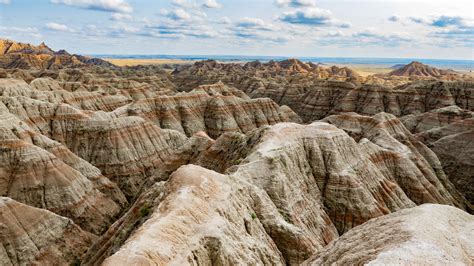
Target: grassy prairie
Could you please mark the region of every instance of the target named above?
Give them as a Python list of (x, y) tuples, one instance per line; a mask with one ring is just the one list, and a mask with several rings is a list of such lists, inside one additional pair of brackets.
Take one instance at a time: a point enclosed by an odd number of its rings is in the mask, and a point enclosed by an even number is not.
[(170, 59), (142, 59), (126, 58), (122, 59), (108, 58), (103, 58), (103, 60), (105, 60), (118, 66), (125, 66), (146, 65), (164, 65), (168, 64), (172, 65), (179, 64), (191, 64), (195, 62), (190, 60)]

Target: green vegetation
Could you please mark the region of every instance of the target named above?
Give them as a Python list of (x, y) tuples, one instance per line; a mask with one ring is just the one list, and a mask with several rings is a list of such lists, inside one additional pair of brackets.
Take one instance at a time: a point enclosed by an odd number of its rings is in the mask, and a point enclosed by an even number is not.
[(70, 265), (73, 266), (80, 266), (81, 265), (81, 261), (80, 260), (76, 258)]
[(289, 215), (285, 212), (281, 210), (279, 210), (280, 215), (284, 218), (285, 221), (292, 224), (292, 222)]
[(140, 213), (141, 217), (145, 217), (149, 215), (151, 211), (151, 207), (147, 205), (143, 206), (140, 210)]

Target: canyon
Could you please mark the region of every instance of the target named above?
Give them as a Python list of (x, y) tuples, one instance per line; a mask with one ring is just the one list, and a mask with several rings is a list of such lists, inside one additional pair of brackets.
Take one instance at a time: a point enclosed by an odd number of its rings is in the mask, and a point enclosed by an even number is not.
[(474, 250), (474, 80), (469, 76), (450, 70), (443, 70), (415, 62), (385, 74), (362, 76), (350, 68), (302, 62), (296, 59), (264, 62), (226, 63), (209, 60), (178, 66), (172, 70), (156, 65), (118, 67), (101, 59), (54, 51), (43, 43), (38, 46), (0, 39), (0, 265), (177, 265), (235, 265), (452, 264), (473, 265)]

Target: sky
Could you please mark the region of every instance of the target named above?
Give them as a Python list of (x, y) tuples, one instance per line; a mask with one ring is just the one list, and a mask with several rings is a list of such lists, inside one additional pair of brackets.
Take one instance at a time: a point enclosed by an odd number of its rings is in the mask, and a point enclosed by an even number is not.
[(71, 53), (92, 54), (124, 54), (217, 55), (293, 56), (300, 57), (352, 57), (397, 58), (462, 59), (474, 60), (474, 1), (470, 0), (267, 0), (0, 0), (0, 37), (28, 43), (38, 44), (43, 41), (53, 49), (65, 49)]

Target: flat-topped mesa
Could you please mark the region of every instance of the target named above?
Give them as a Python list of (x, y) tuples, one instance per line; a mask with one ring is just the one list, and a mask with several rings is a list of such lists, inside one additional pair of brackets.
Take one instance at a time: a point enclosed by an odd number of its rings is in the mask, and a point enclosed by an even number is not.
[(0, 67), (8, 69), (16, 68), (29, 69), (33, 68), (44, 69), (55, 69), (70, 66), (76, 67), (97, 65), (99, 66), (114, 67), (113, 64), (97, 58), (92, 58), (76, 55), (71, 55), (63, 50), (56, 52), (54, 51), (43, 43), (38, 46), (16, 42), (8, 40), (0, 40)]
[(415, 77), (438, 78), (446, 78), (450, 76), (456, 76), (459, 74), (452, 70), (446, 70), (440, 69), (426, 65), (420, 62), (414, 61), (413, 62), (395, 70), (389, 73), (388, 72), (388, 76), (396, 76)]
[(0, 265), (52, 265), (56, 264), (69, 265), (77, 263), (83, 254), (96, 238), (95, 236), (82, 230), (69, 219), (57, 215), (49, 211), (36, 208), (17, 202), (9, 198), (4, 197), (0, 197), (0, 248)]
[(472, 254), (474, 254), (474, 245), (472, 241), (474, 228), (474, 220), (473, 216), (453, 207), (433, 204), (426, 204), (413, 208), (404, 210), (374, 219), (349, 231), (304, 262), (303, 265), (385, 265), (389, 264), (412, 265), (438, 264), (443, 265), (472, 265)]

